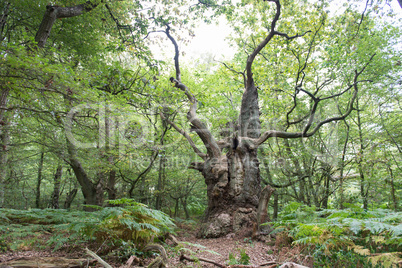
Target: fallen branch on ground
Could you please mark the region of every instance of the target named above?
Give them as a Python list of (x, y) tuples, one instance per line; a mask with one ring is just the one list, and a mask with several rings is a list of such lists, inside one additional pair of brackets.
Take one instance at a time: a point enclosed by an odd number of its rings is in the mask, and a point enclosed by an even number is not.
[(276, 267), (276, 262), (272, 261), (272, 262), (265, 263), (260, 265), (229, 265), (229, 266), (215, 262), (215, 261), (200, 257), (197, 258), (197, 259), (186, 256), (182, 253), (180, 257), (180, 261), (186, 260), (192, 262), (201, 261), (213, 264), (221, 268), (254, 268), (265, 267), (269, 265), (275, 265)]

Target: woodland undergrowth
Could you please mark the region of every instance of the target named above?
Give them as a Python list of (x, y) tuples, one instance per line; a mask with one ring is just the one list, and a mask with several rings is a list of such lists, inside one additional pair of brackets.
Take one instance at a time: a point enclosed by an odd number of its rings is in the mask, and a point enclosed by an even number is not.
[[(110, 207), (90, 207), (96, 211), (91, 212), (45, 209), (16, 210), (10, 209), (0, 209), (0, 252), (6, 252), (32, 249), (41, 250), (72, 250), (77, 249), (81, 251), (83, 246), (91, 247), (103, 256), (108, 256), (120, 262), (127, 260), (130, 256), (135, 255), (140, 257), (147, 253), (143, 250), (149, 243), (158, 242), (159, 238), (168, 233), (174, 233), (175, 227), (173, 220), (161, 211), (155, 210), (129, 199), (121, 199), (110, 202)], [(273, 223), (276, 239), (275, 243), (278, 249), (291, 245), (296, 247), (303, 248), (303, 254), (314, 257), (314, 266), (321, 267), (400, 267), (402, 260), (402, 213), (384, 209), (376, 209), (367, 211), (353, 205), (349, 205), (343, 210), (332, 209), (320, 210), (297, 203), (291, 203), (283, 209), (278, 220)], [(241, 254), (241, 259), (237, 258), (233, 255), (228, 259), (229, 264), (237, 263), (244, 264), (248, 262), (247, 254)]]
[(83, 245), (91, 245), (103, 255), (112, 255), (123, 260), (133, 255), (141, 255), (145, 246), (155, 238), (167, 233), (173, 233), (174, 224), (172, 219), (163, 212), (149, 208), (145, 205), (129, 199), (120, 199), (109, 202), (111, 206), (106, 208), (91, 206), (95, 212), (72, 211), (51, 209), (34, 209), (26, 210), (0, 209), (0, 252), (17, 251), (21, 250), (34, 249), (40, 250), (49, 249), (56, 251), (60, 249), (71, 250), (78, 248), (82, 250)]
[(402, 263), (402, 213), (384, 209), (365, 210), (359, 207), (348, 204), (344, 204), (347, 208), (342, 210), (332, 209), (318, 210), (314, 207), (309, 207), (296, 202), (288, 204), (280, 215), (279, 219), (274, 224), (277, 241), (286, 241), (294, 246), (300, 246), (304, 247), (304, 253), (314, 257), (314, 264), (320, 267), (401, 267)]

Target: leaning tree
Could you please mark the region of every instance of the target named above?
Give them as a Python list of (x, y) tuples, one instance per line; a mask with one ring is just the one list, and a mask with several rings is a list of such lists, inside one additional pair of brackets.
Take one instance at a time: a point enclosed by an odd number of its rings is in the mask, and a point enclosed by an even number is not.
[[(325, 124), (346, 118), (354, 109), (353, 104), (358, 92), (358, 84), (364, 81), (360, 77), (368, 65), (374, 58), (376, 54), (369, 55), (364, 63), (350, 73), (350, 83), (335, 93), (325, 95), (320, 91), (329, 84), (327, 79), (316, 87), (313, 91), (306, 88), (304, 81), (306, 67), (309, 57), (313, 54), (312, 47), (318, 33), (324, 24), (325, 18), (315, 30), (291, 36), (276, 29), (281, 16), (281, 4), (279, 0), (267, 0), (266, 6), (273, 8), (273, 17), (264, 38), (254, 46), (251, 52), (247, 56), (244, 72), (241, 72), (244, 82), (244, 89), (237, 121), (232, 126), (226, 137), (218, 139), (207, 126), (197, 115), (197, 98), (181, 79), (178, 44), (172, 35), (170, 26), (166, 24), (165, 33), (175, 47), (175, 65), (176, 77), (169, 78), (174, 87), (182, 91), (189, 100), (189, 109), (187, 113), (187, 119), (190, 124), (190, 130), (196, 133), (203, 143), (205, 150), (200, 149), (187, 131), (161, 113), (161, 117), (186, 138), (195, 153), (200, 157), (203, 161), (191, 163), (190, 168), (200, 171), (204, 177), (207, 187), (208, 205), (203, 223), (198, 234), (201, 237), (217, 237), (253, 226), (258, 226), (266, 220), (266, 211), (267, 203), (273, 190), (268, 186), (262, 191), (259, 163), (256, 149), (270, 138), (274, 137), (286, 139), (305, 138), (312, 136)], [(261, 129), (259, 101), (259, 90), (253, 75), (253, 68), (259, 54), (266, 59), (267, 55), (261, 53), (275, 37), (282, 38), (290, 42), (308, 34), (311, 36), (311, 42), (308, 46), (307, 58), (297, 72), (292, 96), (293, 102), (289, 105), (290, 109), (287, 113), (288, 117), (295, 109), (301, 95), (309, 99), (310, 108), (307, 114), (297, 121), (303, 124), (302, 130), (290, 132), (286, 130), (265, 130)], [(349, 96), (342, 113), (322, 120), (317, 118), (318, 110), (324, 101), (334, 101), (342, 96)]]

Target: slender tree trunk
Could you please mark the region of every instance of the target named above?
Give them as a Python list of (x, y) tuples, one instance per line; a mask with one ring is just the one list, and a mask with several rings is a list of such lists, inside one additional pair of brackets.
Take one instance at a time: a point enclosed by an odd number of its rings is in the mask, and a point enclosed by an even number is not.
[(72, 203), (78, 191), (78, 184), (74, 177), (70, 177), (70, 184), (72, 180), (73, 182), (73, 187), (72, 189), (70, 185), (70, 189), (66, 196), (66, 198), (64, 204), (64, 209), (70, 209)]
[(270, 227), (267, 225), (262, 226), (260, 225), (271, 221), (268, 215), (268, 204), (272, 194), (275, 190), (268, 185), (262, 190), (261, 194), (257, 211), (257, 224), (258, 234), (263, 233), (268, 233), (269, 230), (270, 232)]
[[(146, 178), (144, 175), (141, 179), (140, 183), (139, 192), (140, 198), (140, 202), (148, 205), (149, 203), (149, 197), (148, 188), (146, 184)], [(133, 196), (130, 195), (131, 199)]]
[(38, 167), (37, 183), (36, 188), (36, 200), (35, 202), (36, 208), (40, 208), (40, 199), (41, 193), (40, 189), (42, 180), (42, 174), (44, 158), (44, 152), (42, 147), (42, 150), (40, 154), (40, 157)]
[(398, 201), (397, 199), (395, 187), (394, 180), (393, 172), (390, 166), (388, 165), (387, 165), (390, 176), (390, 180), (389, 181), (391, 189), (391, 196), (393, 204), (393, 207), (396, 212), (398, 211)]
[[(71, 121), (67, 121), (64, 125), (66, 142), (69, 161), (68, 162), (72, 169), (81, 188), (84, 198), (84, 204), (88, 205), (92, 205), (103, 206), (103, 197), (104, 191), (102, 179), (97, 181), (99, 182), (93, 183), (89, 177), (86, 171), (79, 160), (77, 156), (77, 148), (69, 138), (68, 133), (72, 133), (72, 118), (66, 119)], [(88, 211), (92, 211), (95, 209), (87, 207), (84, 207), (84, 210)], [(68, 108), (71, 104), (67, 98), (65, 98), (66, 103)], [(60, 118), (58, 118), (58, 123), (63, 124)]]
[(273, 206), (273, 219), (277, 219), (278, 215), (279, 207), (278, 208), (279, 202), (279, 195), (276, 191), (272, 194), (274, 195)]
[(288, 156), (292, 161), (295, 167), (295, 169), (298, 175), (299, 181), (298, 193), (297, 190), (295, 193), (298, 198), (298, 201), (305, 204), (306, 203), (305, 198), (305, 183), (304, 179), (300, 179), (305, 176), (303, 175), (300, 163), (298, 158), (294, 156), (290, 146), (289, 141), (288, 139), (284, 139), (285, 149), (288, 155)]
[(320, 203), (318, 197), (318, 193), (317, 189), (314, 188), (314, 185), (312, 181), (311, 176), (309, 176), (308, 179), (309, 187), (312, 192), (313, 202), (316, 207), (320, 207)]
[(368, 185), (366, 185), (365, 177), (363, 168), (364, 148), (364, 144), (363, 136), (362, 125), (359, 107), (359, 100), (357, 97), (356, 101), (357, 119), (359, 143), (359, 154), (357, 157), (357, 161), (358, 169), (360, 177), (360, 193), (363, 200), (363, 207), (366, 211), (368, 208)]
[(345, 160), (348, 142), (349, 140), (349, 130), (350, 128), (346, 120), (343, 120), (346, 126), (346, 137), (343, 149), (342, 156), (340, 164), (340, 186), (339, 190), (340, 194), (340, 209), (344, 209), (343, 202), (344, 204), (344, 176)]
[(190, 219), (190, 215), (187, 207), (187, 195), (186, 197), (182, 197), (181, 200), (181, 201), (183, 208), (185, 214), (186, 220)]
[[(164, 189), (164, 185), (165, 169), (165, 165), (166, 159), (165, 154), (166, 153), (162, 152), (162, 156), (160, 158), (159, 165), (159, 169), (158, 182), (156, 190), (157, 190), (156, 201), (155, 208), (158, 210), (160, 210), (162, 206)], [(176, 210), (175, 213), (176, 215)]]
[[(84, 196), (84, 203), (87, 205), (94, 205), (103, 206), (103, 190), (102, 186), (100, 182), (96, 183), (93, 183), (87, 174), (81, 163), (76, 156), (76, 149), (74, 145), (67, 139), (67, 146), (70, 160), (69, 163), (74, 172), (75, 175), (81, 187), (82, 192)], [(84, 210), (91, 211), (94, 209), (86, 207), (85, 206)]]
[(330, 180), (329, 167), (326, 166), (324, 169), (325, 174), (324, 175), (324, 196), (322, 204), (322, 208), (327, 209), (328, 209), (328, 201), (330, 193)]
[(4, 206), (5, 190), (5, 184), (4, 184), (7, 174), (7, 161), (8, 155), (9, 133), (9, 127), (8, 116), (5, 115), (6, 111), (8, 94), (10, 89), (0, 84), (0, 208)]
[(0, 18), (0, 41), (3, 41), (5, 37), (3, 35), (4, 30), (6, 23), (10, 8), (10, 3), (6, 3)]
[(3, 117), (2, 121), (0, 119), (0, 121), (3, 125), (4, 126), (0, 126), (0, 207), (1, 209), (4, 205), (5, 197), (5, 181), (7, 176), (8, 166), (8, 155), (9, 133), (9, 129), (8, 131), (9, 126), (8, 121)]
[(55, 209), (59, 209), (60, 208), (59, 204), (60, 190), (61, 181), (62, 173), (62, 166), (63, 165), (59, 164), (54, 175), (54, 187), (52, 196), (51, 207)]
[[(114, 168), (114, 163), (115, 165), (113, 153), (111, 151), (111, 147), (114, 146), (114, 149), (118, 152), (119, 148), (118, 134), (117, 134), (113, 136), (113, 130), (111, 133), (110, 127), (111, 121), (110, 123), (109, 115), (108, 115), (105, 120), (106, 130), (107, 143), (106, 144), (106, 150), (108, 157), (108, 162), (110, 166), (110, 171), (108, 172), (108, 176), (106, 188), (108, 195), (108, 199), (110, 200), (114, 200), (117, 198), (116, 181), (116, 171)], [(116, 130), (118, 129), (119, 125), (118, 121), (116, 120), (115, 124), (116, 128)], [(114, 144), (112, 142), (111, 144), (113, 138)]]
[(175, 201), (175, 208), (174, 217), (177, 218), (179, 214), (178, 215), (179, 211), (179, 198), (174, 199)]

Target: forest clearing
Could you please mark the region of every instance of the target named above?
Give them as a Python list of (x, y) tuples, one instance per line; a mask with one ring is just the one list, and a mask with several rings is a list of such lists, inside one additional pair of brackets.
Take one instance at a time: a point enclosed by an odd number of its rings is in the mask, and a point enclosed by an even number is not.
[(402, 75), (402, 0), (364, 0), (342, 1), (320, 0), (69, 0), (0, 0), (0, 267), (213, 267), (234, 268), (263, 267), (402, 267), (402, 124), (401, 117)]

